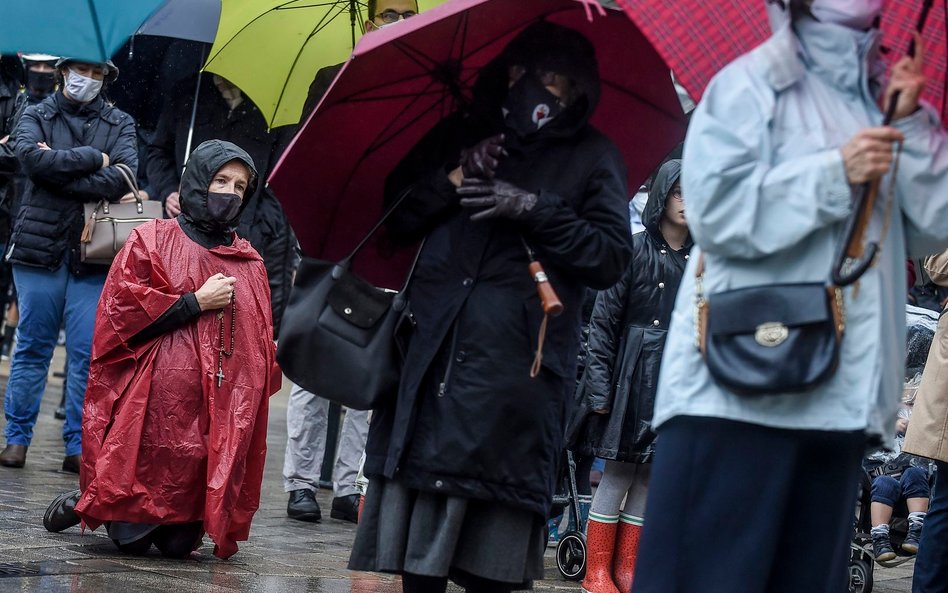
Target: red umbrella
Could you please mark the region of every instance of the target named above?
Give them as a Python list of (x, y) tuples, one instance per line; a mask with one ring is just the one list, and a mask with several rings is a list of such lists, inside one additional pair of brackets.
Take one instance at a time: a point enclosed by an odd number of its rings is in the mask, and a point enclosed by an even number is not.
[[(765, 5), (767, 0), (731, 0), (724, 2), (700, 0), (617, 0), (654, 45), (694, 99), (698, 100), (712, 77), (733, 59), (755, 47), (771, 35)], [(946, 13), (946, 0), (935, 0), (926, 21), (923, 33), (926, 60), (925, 71), (929, 81), (924, 98), (939, 109), (944, 122), (946, 113)], [(882, 44), (888, 59), (896, 59), (906, 54), (924, 5), (932, 0), (886, 0), (881, 20)]]
[[(579, 30), (595, 45), (602, 81), (602, 98), (591, 122), (611, 137), (626, 158), (631, 189), (635, 188), (683, 137), (686, 124), (666, 65), (634, 24), (619, 11), (606, 10), (592, 0), (532, 0), (523, 3), (506, 0), (454, 0), (388, 29), (365, 35), (321, 103), (297, 135), (270, 177), (270, 185), (279, 197), (307, 256), (328, 260), (342, 259), (381, 216), (384, 179), (426, 132), (469, 100), (476, 75), (525, 27), (542, 19)], [(356, 270), (378, 286), (399, 287), (404, 278), (406, 253), (388, 257), (381, 248), (368, 250), (355, 261)]]

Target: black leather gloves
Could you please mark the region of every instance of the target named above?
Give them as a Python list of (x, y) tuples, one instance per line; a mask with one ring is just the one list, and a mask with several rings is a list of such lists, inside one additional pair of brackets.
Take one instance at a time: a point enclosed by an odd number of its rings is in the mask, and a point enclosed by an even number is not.
[(481, 141), (472, 147), (462, 150), (460, 161), (461, 170), (464, 178), (479, 178), (492, 179), (499, 164), (501, 157), (507, 156), (507, 152), (503, 147), (505, 136), (500, 134)]
[(516, 220), (520, 219), (536, 205), (538, 199), (536, 195), (507, 182), (501, 180), (465, 179), (463, 184), (455, 191), (463, 197), (460, 201), (461, 206), (467, 208), (488, 208), (472, 215), (471, 220), (476, 221), (494, 218), (506, 218)]

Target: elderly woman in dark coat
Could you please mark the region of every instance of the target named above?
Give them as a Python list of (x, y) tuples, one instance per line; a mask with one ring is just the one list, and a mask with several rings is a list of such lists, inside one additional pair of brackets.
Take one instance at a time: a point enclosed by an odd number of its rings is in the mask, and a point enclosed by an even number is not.
[[(397, 399), (375, 412), (368, 441), (365, 468), (370, 484), (350, 563), (352, 569), (402, 573), (405, 592), (444, 591), (449, 577), (471, 591), (509, 591), (542, 576), (547, 517), (561, 452), (568, 402), (574, 389), (582, 299), (586, 285), (604, 290), (618, 280), (625, 269), (629, 251), (626, 177), (620, 153), (606, 137), (587, 124), (599, 97), (598, 69), (590, 42), (573, 30), (542, 22), (525, 30), (478, 77), (473, 108), (446, 119), (421, 142), (388, 178), (388, 199), (408, 193), (388, 228), (394, 237), (413, 241), (427, 236), (409, 293), (417, 328), (411, 341)], [(565, 314), (549, 321), (539, 376), (530, 377), (544, 314), (530, 272), (525, 243), (532, 247), (565, 305)]]
[(641, 528), (650, 466), (655, 446), (655, 435), (651, 429), (651, 420), (665, 339), (678, 288), (692, 244), (684, 218), (684, 204), (679, 183), (681, 160), (669, 160), (656, 173), (642, 217), (646, 230), (633, 234), (633, 255), (628, 271), (620, 282), (598, 296), (591, 318), (584, 386), (587, 407), (594, 413), (589, 420), (580, 448), (584, 454), (593, 455), (609, 460), (592, 504), (587, 530), (588, 562), (583, 588), (590, 593), (628, 593), (631, 587)]

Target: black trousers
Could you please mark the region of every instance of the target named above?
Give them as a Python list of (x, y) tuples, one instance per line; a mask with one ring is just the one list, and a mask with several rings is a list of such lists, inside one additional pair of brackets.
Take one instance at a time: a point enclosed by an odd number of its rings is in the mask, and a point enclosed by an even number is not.
[(713, 418), (677, 417), (660, 427), (650, 483), (644, 529), (635, 574), (632, 593), (837, 593), (847, 590), (849, 546), (853, 533), (854, 512), (865, 438), (862, 433), (784, 430)]

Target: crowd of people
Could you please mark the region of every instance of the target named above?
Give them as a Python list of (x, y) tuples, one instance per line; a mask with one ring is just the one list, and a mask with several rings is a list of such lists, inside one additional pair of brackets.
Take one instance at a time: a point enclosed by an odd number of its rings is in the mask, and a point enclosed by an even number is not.
[[(921, 97), (923, 52), (895, 61), (886, 78), (878, 47), (880, 0), (766, 0), (774, 35), (716, 75), (691, 115), (682, 157), (668, 155), (632, 202), (622, 156), (606, 135), (589, 124), (602, 88), (594, 46), (577, 30), (543, 21), (525, 28), (478, 75), (470, 103), (442, 120), (387, 174), (385, 204), (395, 207), (385, 229), (392, 242), (421, 247), (409, 290), (413, 325), (397, 393), (370, 412), (346, 409), (336, 458), (324, 464), (336, 406), (299, 386), (290, 386), (283, 477), (290, 520), (322, 521), (315, 493), (323, 482), (333, 483), (331, 518), (358, 523), (349, 568), (400, 574), (405, 593), (445, 593), (449, 579), (473, 593), (521, 590), (543, 576), (543, 552), (558, 530), (551, 507), (567, 447), (577, 455), (585, 497), (592, 459), (606, 460), (598, 490), (579, 507), (588, 546), (585, 593), (840, 591), (845, 588), (858, 486), (867, 475), (873, 557), (882, 562), (916, 554), (914, 593), (948, 592), (948, 437), (943, 385), (945, 319), (939, 322), (918, 391), (895, 416), (903, 386), (906, 301), (936, 294), (948, 275), (948, 133)], [(0, 292), (7, 300), (6, 328), (16, 328), (5, 400), (5, 467), (24, 468), (56, 341), (64, 329), (66, 353), (63, 471), (80, 474), (79, 488), (55, 498), (43, 519), (49, 531), (101, 524), (121, 552), (187, 558), (208, 534), (223, 559), (249, 537), (263, 478), (269, 398), (282, 386), (274, 345), (302, 253), (278, 198), (263, 182), (294, 135), (295, 125), (272, 129), (243, 91), (219, 75), (197, 74), (176, 82), (151, 130), (108, 100), (109, 87), (121, 74), (115, 64), (36, 55), (4, 60), (0, 73)], [(109, 267), (83, 261), (84, 203), (135, 200), (119, 164), (142, 180), (145, 197), (162, 202), (165, 217), (137, 226)], [(859, 187), (875, 183), (883, 188), (868, 226), (882, 247), (871, 268), (853, 287), (832, 285), (828, 271)], [(418, 14), (415, 0), (368, 1), (367, 34)], [(546, 317), (527, 265), (536, 256), (565, 307), (562, 316)], [(342, 65), (315, 72), (303, 116), (315, 108)], [(906, 260), (927, 256), (924, 269), (913, 268), (925, 290), (905, 294)], [(908, 532), (893, 546), (890, 523), (903, 504)], [(799, 290), (815, 287), (817, 300), (792, 300)], [(370, 483), (363, 499), (356, 477), (362, 473)], [(891, 102), (893, 122), (879, 124)]]

